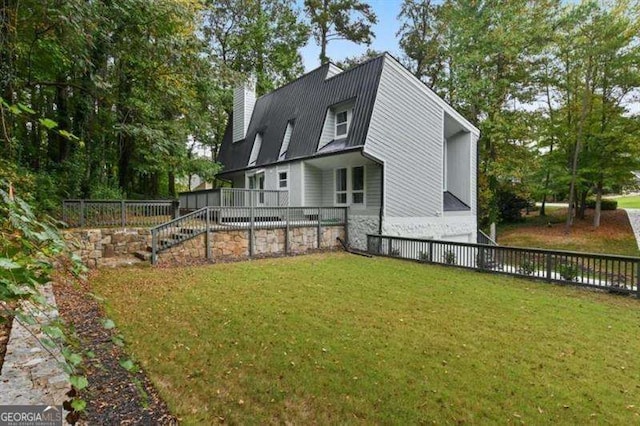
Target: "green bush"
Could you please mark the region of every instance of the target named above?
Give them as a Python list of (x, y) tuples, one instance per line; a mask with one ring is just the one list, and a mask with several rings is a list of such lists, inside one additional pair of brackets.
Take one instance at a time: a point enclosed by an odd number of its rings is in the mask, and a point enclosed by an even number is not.
[(575, 281), (578, 276), (578, 266), (570, 263), (566, 264), (560, 264), (556, 266), (555, 270), (562, 278), (567, 281)]
[[(616, 210), (618, 204), (617, 200), (616, 200), (604, 198), (601, 201), (601, 210)], [(586, 204), (587, 208), (591, 209), (595, 209), (596, 202), (595, 198), (588, 198)]]
[(522, 274), (528, 275), (532, 275), (535, 271), (535, 264), (532, 262), (528, 260), (524, 260), (520, 263), (520, 267), (519, 270)]
[(517, 222), (522, 220), (522, 211), (530, 205), (529, 201), (519, 194), (517, 193), (516, 189), (508, 186), (505, 186), (498, 189), (496, 193), (496, 200), (501, 220), (505, 222)]
[(455, 253), (451, 250), (447, 250), (444, 254), (444, 260), (445, 264), (452, 265), (454, 265), (456, 262), (456, 257)]

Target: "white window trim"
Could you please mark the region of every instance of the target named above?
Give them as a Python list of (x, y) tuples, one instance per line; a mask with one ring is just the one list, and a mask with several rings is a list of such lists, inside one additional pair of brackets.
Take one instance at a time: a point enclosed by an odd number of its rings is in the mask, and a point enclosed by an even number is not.
[[(347, 137), (349, 132), (352, 119), (353, 111), (353, 107), (349, 107), (345, 108), (341, 108), (334, 111), (334, 139), (343, 138)], [(344, 134), (338, 135), (338, 114), (346, 112), (347, 116), (346, 127), (346, 131)], [(340, 123), (343, 124), (345, 123)]]
[(249, 178), (256, 175), (260, 174), (264, 174), (265, 176), (265, 184), (266, 182), (266, 176), (265, 169), (256, 169), (249, 171), (245, 172), (245, 189), (249, 189)]
[[(352, 166), (343, 166), (334, 168), (333, 175), (333, 190), (332, 190), (334, 206), (341, 207), (345, 207), (347, 206), (362, 210), (366, 209), (367, 201), (367, 182), (366, 178), (367, 174), (367, 165), (354, 165)], [(363, 167), (363, 190), (355, 192), (363, 192), (363, 202), (356, 204), (352, 202), (353, 198), (353, 169), (357, 167)], [(346, 191), (336, 191), (337, 175), (337, 169), (347, 169), (347, 186)], [(337, 193), (346, 193), (347, 203), (337, 203)]]
[[(356, 165), (349, 168), (349, 172), (350, 182), (350, 194), (351, 198), (349, 204), (355, 208), (366, 208), (366, 168), (364, 164), (360, 166)], [(358, 167), (362, 167), (363, 175), (362, 190), (353, 190), (353, 169)], [(362, 193), (362, 199), (363, 199), (362, 203), (353, 203), (353, 197), (354, 193)]]
[[(349, 167), (335, 167), (333, 175), (333, 201), (335, 206), (349, 206)], [(346, 170), (346, 187), (344, 191), (338, 191), (336, 186), (337, 182), (337, 176), (338, 170), (342, 170)], [(337, 200), (337, 195), (343, 193), (345, 194), (346, 203), (339, 203)]]
[[(288, 167), (285, 167), (281, 168), (277, 168), (276, 171), (276, 188), (277, 190), (288, 191), (290, 187), (290, 182), (289, 184), (291, 177), (290, 168)], [(287, 173), (286, 186), (284, 187), (280, 187), (280, 173)]]

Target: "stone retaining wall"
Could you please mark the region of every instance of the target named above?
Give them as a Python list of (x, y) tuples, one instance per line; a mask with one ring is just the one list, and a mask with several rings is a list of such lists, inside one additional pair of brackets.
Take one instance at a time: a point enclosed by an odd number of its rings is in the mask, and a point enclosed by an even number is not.
[[(79, 229), (63, 230), (62, 234), (74, 253), (81, 257), (89, 267), (94, 268), (107, 264), (109, 259), (118, 256), (131, 256), (138, 251), (145, 251), (151, 243), (151, 236), (148, 228), (134, 228), (128, 229), (106, 228), (104, 229)], [(319, 249), (334, 249), (340, 246), (337, 237), (345, 239), (344, 226), (323, 226), (321, 232), (321, 245), (317, 248), (317, 227), (311, 227), (294, 227), (289, 230), (289, 253), (296, 254)], [(227, 230), (210, 232), (212, 260), (230, 260), (249, 258), (249, 230)], [(202, 234), (158, 254), (158, 263), (187, 263), (206, 259), (206, 236)], [(286, 229), (259, 229), (254, 231), (254, 250), (253, 255), (259, 257), (268, 256), (285, 255)]]
[[(289, 254), (298, 254), (314, 250), (331, 250), (341, 247), (336, 237), (345, 238), (344, 226), (323, 226), (321, 233), (321, 243), (319, 248), (317, 244), (317, 227), (298, 227), (289, 229)], [(227, 231), (215, 231), (210, 233), (211, 243), (211, 253), (213, 261), (224, 261), (245, 259), (249, 257), (249, 230), (229, 230)], [(158, 254), (158, 264), (180, 264), (206, 259), (206, 235), (202, 234)], [(254, 231), (254, 256), (263, 257), (285, 255), (286, 229), (261, 229)]]
[(136, 252), (145, 250), (150, 245), (151, 237), (149, 228), (102, 228), (98, 229), (71, 229), (62, 231), (62, 235), (74, 254), (78, 255), (90, 268), (101, 266), (105, 263), (107, 259), (119, 256), (132, 255)]

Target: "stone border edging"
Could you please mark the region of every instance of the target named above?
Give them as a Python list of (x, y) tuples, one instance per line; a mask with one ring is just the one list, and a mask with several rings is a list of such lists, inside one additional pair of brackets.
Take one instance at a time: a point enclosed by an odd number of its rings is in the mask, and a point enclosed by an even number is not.
[(48, 303), (54, 308), (47, 312), (35, 314), (38, 324), (32, 325), (24, 325), (14, 318), (0, 377), (0, 405), (61, 405), (64, 401), (70, 399), (65, 395), (71, 388), (68, 375), (63, 369), (59, 361), (64, 359), (58, 350), (51, 350), (55, 357), (44, 349), (34, 336), (41, 338), (45, 336), (39, 327), (51, 319), (56, 319), (58, 315), (51, 284), (47, 284), (42, 288), (42, 292)]

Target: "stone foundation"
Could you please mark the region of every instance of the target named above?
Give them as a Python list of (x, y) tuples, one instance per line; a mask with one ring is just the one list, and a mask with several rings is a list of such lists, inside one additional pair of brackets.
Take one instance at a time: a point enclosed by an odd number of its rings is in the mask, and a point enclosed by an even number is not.
[(370, 215), (362, 215), (350, 214), (348, 220), (349, 238), (351, 247), (361, 250), (367, 250), (367, 234), (378, 234), (379, 230), (379, 217)]
[(103, 228), (99, 229), (71, 229), (62, 231), (63, 237), (74, 254), (78, 255), (90, 268), (101, 266), (105, 263), (107, 259), (119, 256), (133, 256), (134, 252), (145, 250), (149, 244), (150, 246), (151, 236), (148, 228)]

